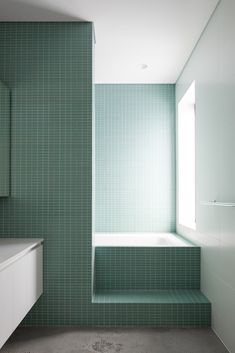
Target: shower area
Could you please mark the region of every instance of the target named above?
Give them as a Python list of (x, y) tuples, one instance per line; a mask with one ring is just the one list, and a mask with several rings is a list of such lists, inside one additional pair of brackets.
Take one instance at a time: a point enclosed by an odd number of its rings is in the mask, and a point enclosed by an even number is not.
[[(176, 233), (176, 141), (175, 84), (95, 84), (95, 121), (93, 127), (94, 142), (93, 147), (93, 248), (93, 303), (108, 306), (116, 305), (119, 310), (124, 306), (127, 313), (124, 325), (131, 326), (134, 321), (144, 325), (193, 327), (210, 326), (211, 306), (208, 300), (200, 291), (200, 247), (194, 245)], [(145, 318), (148, 311), (148, 320)], [(131, 314), (135, 315), (134, 320)]]

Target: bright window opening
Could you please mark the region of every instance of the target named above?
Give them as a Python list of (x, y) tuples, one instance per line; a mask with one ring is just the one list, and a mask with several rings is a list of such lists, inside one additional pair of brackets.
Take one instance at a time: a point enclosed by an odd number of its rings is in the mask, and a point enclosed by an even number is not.
[(179, 224), (192, 229), (196, 229), (195, 204), (195, 82), (193, 82), (181, 100), (178, 105), (178, 181), (178, 216)]

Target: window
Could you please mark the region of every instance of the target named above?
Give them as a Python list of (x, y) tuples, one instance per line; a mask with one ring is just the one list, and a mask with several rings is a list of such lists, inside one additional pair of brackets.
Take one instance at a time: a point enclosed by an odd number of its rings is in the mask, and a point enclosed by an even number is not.
[(181, 100), (178, 105), (178, 139), (177, 137), (178, 145), (178, 218), (179, 224), (192, 229), (196, 229), (195, 210), (195, 80), (189, 88)]

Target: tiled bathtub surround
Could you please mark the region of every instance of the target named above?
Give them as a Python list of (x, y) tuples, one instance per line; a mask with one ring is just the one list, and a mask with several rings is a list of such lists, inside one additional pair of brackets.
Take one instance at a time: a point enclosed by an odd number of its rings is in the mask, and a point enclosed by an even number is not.
[[(95, 248), (95, 289), (93, 297), (93, 303), (100, 305), (106, 305), (108, 309), (117, 304), (117, 311), (122, 310), (123, 305), (128, 305), (133, 311), (137, 304), (141, 310), (146, 310), (146, 315), (149, 315), (148, 320), (143, 319), (143, 325), (151, 325), (152, 320), (155, 320), (154, 326), (166, 327), (176, 326), (181, 327), (197, 327), (210, 326), (211, 314), (211, 305), (208, 300), (200, 291), (200, 248), (192, 246), (190, 247), (122, 247), (99, 247)], [(133, 316), (127, 318), (126, 325), (132, 325)], [(136, 320), (136, 315), (131, 310), (130, 315), (134, 315)], [(148, 312), (151, 307), (154, 313)]]
[(200, 289), (200, 248), (196, 247), (137, 247), (96, 247), (95, 252), (95, 286), (96, 290), (102, 289), (106, 290), (110, 289), (117, 290), (131, 290), (176, 289)]

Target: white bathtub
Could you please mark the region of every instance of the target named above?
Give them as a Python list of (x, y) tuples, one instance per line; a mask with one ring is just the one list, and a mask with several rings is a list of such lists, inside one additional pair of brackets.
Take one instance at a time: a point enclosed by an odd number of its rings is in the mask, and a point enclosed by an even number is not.
[(108, 246), (121, 247), (189, 247), (193, 245), (174, 233), (94, 233), (93, 244), (96, 247)]

